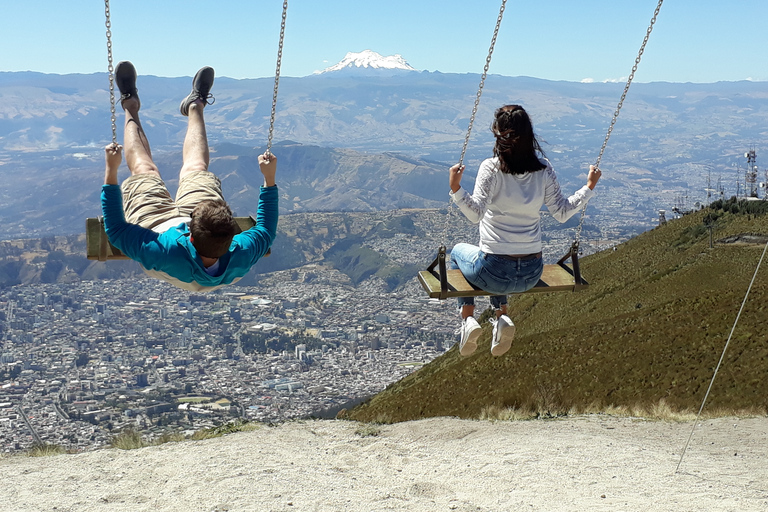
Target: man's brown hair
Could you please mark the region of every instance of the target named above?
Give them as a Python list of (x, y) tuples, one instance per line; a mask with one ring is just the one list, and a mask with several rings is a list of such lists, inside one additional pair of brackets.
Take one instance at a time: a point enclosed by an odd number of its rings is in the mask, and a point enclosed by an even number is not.
[(219, 258), (228, 252), (233, 238), (238, 231), (237, 226), (229, 206), (223, 200), (206, 200), (199, 203), (192, 212), (189, 227), (193, 245), (200, 255), (210, 258)]

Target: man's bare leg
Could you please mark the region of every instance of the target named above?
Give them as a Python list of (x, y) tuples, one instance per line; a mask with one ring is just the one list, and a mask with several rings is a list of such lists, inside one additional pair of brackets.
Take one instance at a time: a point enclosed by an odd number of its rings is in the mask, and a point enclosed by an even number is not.
[(183, 147), (183, 165), (179, 175), (180, 181), (187, 173), (199, 171), (207, 171), (209, 166), (209, 149), (204, 119), (203, 111), (206, 104), (202, 100), (198, 99), (189, 105), (188, 110), (188, 125)]
[(139, 113), (140, 103), (138, 97), (133, 96), (122, 101), (122, 105), (125, 111), (124, 150), (126, 163), (132, 175), (141, 174), (154, 174), (160, 176), (158, 169), (152, 159), (149, 143), (139, 120)]

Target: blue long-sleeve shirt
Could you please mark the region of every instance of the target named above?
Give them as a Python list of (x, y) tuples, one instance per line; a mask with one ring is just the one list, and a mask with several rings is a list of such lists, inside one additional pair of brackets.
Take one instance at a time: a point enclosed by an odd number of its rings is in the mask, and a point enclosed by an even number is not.
[(228, 252), (218, 259), (219, 266), (216, 275), (208, 275), (201, 259), (191, 241), (187, 224), (183, 223), (159, 233), (125, 221), (121, 191), (119, 185), (103, 185), (101, 199), (105, 230), (110, 242), (124, 254), (139, 263), (148, 274), (166, 280), (179, 287), (193, 291), (208, 291), (235, 282), (245, 275), (256, 262), (267, 253), (275, 238), (278, 219), (278, 195), (277, 186), (261, 187), (257, 212), (257, 224), (252, 228), (235, 235)]

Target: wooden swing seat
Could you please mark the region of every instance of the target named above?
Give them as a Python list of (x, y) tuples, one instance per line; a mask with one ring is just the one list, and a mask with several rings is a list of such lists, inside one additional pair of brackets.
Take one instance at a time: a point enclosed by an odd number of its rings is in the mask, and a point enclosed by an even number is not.
[[(445, 248), (441, 247), (437, 257), (427, 270), (419, 272), (418, 277), (420, 282), (430, 298), (446, 299), (452, 297), (462, 297), (492, 295), (492, 294), (476, 287), (467, 281), (460, 270), (446, 269), (445, 254)], [(524, 293), (575, 291), (588, 287), (588, 283), (581, 277), (577, 252), (572, 250), (555, 264), (545, 265), (542, 276), (536, 286)], [(568, 258), (572, 258), (572, 266), (565, 263)]]
[[(105, 261), (112, 260), (125, 260), (130, 259), (110, 243), (105, 231), (103, 221), (103, 217), (86, 218), (86, 234), (87, 258), (91, 260)], [(249, 217), (234, 217), (241, 232), (256, 226), (256, 219), (250, 215)]]

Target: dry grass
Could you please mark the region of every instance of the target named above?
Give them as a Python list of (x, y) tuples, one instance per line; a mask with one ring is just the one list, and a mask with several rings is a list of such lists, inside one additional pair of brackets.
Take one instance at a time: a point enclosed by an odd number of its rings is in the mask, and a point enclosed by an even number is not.
[(365, 423), (359, 425), (357, 429), (355, 430), (355, 434), (360, 437), (375, 437), (381, 434), (382, 430), (380, 426), (376, 424), (370, 423)]
[(243, 432), (252, 431), (260, 428), (260, 424), (241, 420), (238, 420), (227, 424), (197, 431), (188, 438), (197, 441), (219, 437), (236, 432)]
[(153, 440), (151, 444), (154, 445), (159, 445), (171, 442), (179, 442), (187, 440), (187, 438), (184, 434), (176, 432), (169, 432), (163, 434), (159, 437)]
[[(139, 431), (132, 429), (127, 429), (113, 436), (110, 441), (109, 447), (124, 450), (132, 450), (152, 446), (157, 446), (167, 443), (209, 439), (223, 436), (231, 433), (251, 431), (260, 428), (260, 424), (252, 422), (238, 420), (224, 425), (198, 431), (189, 437), (177, 432), (168, 432), (150, 441), (145, 438)], [(26, 453), (31, 457), (49, 456), (70, 453), (64, 448), (58, 445), (44, 443), (32, 446)], [(0, 460), (5, 456), (1, 453)]]
[(110, 447), (123, 450), (131, 450), (145, 447), (151, 444), (143, 439), (140, 432), (128, 428), (110, 439)]
[[(657, 403), (647, 406), (638, 404), (631, 406), (615, 406), (601, 407), (594, 405), (578, 408), (573, 408), (561, 416), (593, 415), (598, 414), (614, 417), (633, 418), (642, 418), (646, 420), (669, 422), (691, 422), (695, 420), (698, 411), (690, 410), (674, 410), (665, 400), (661, 400)], [(490, 406), (483, 408), (478, 419), (493, 421), (520, 421), (538, 419), (543, 417), (536, 411)], [(726, 410), (722, 409), (706, 411), (702, 411), (701, 419), (710, 419), (729, 416), (742, 418), (763, 417), (768, 416), (768, 410), (755, 408), (740, 410)]]
[(498, 421), (519, 421), (535, 419), (537, 418), (537, 414), (532, 411), (526, 411), (511, 407), (506, 408), (495, 406), (487, 406), (482, 409), (478, 418), (479, 420)]
[(41, 444), (36, 444), (31, 447), (27, 453), (28, 457), (45, 457), (50, 456), (61, 455), (67, 453), (67, 450), (61, 446), (54, 444), (43, 443)]
[(189, 436), (176, 432), (168, 432), (151, 441), (144, 438), (139, 431), (128, 429), (118, 434), (111, 439), (110, 446), (117, 449), (128, 450), (160, 445), (171, 442), (196, 441), (214, 438), (236, 432), (242, 432), (251, 431), (261, 427), (258, 423), (251, 422), (240, 420), (239, 420), (215, 427), (200, 430)]

